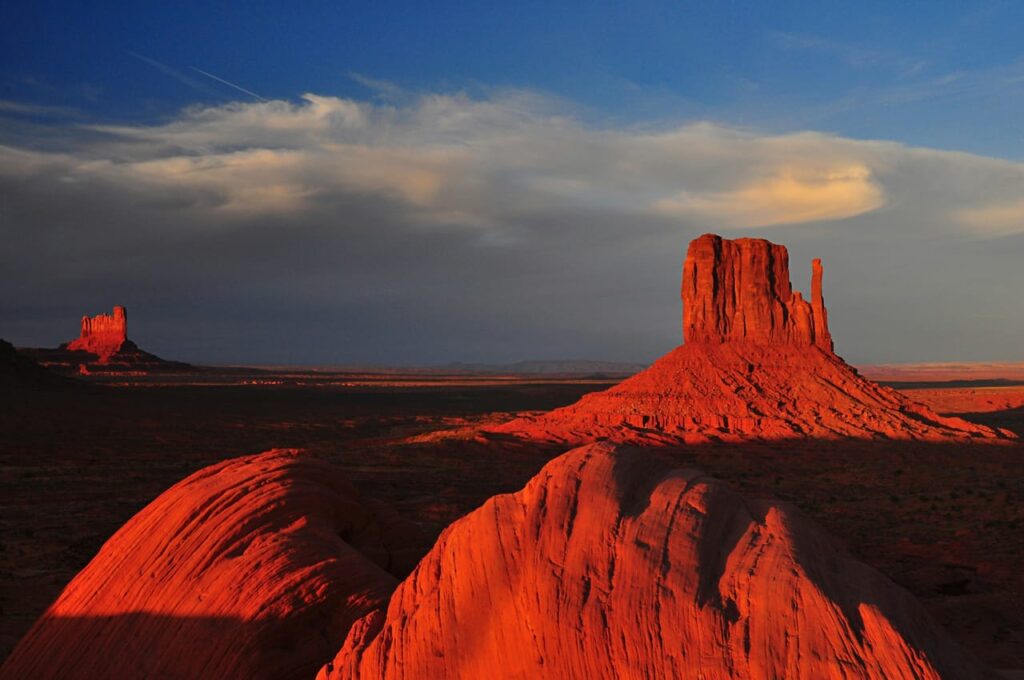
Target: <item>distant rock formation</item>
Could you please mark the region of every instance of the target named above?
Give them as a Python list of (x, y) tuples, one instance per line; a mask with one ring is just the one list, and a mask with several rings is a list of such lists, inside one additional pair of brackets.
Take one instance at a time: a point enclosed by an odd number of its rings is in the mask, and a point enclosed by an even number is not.
[(114, 306), (112, 315), (102, 314), (92, 317), (82, 316), (80, 336), (75, 340), (62, 344), (58, 349), (38, 348), (20, 348), (20, 351), (46, 367), (65, 374), (76, 374), (84, 376), (132, 373), (169, 372), (193, 371), (197, 369), (185, 363), (165, 360), (141, 349), (127, 336), (127, 312), (124, 306)]
[(627, 450), (596, 443), (554, 459), (518, 493), (497, 496), (447, 529), (427, 556), (394, 593), (386, 610), (371, 613), (355, 624), (335, 660), (319, 672), (318, 680), (488, 678), (665, 678), (721, 680), (818, 679), (936, 680), (994, 677), (956, 646), (908, 593), (853, 557), (795, 509), (775, 502), (745, 500), (712, 479), (660, 463), (649, 451)]
[(125, 306), (114, 306), (112, 315), (101, 314), (94, 317), (84, 316), (81, 321), (81, 333), (79, 338), (67, 344), (67, 349), (74, 351), (84, 351), (97, 355), (101, 364), (109, 361), (110, 357), (120, 351), (123, 345), (127, 340), (127, 319)]
[(421, 541), (414, 528), (384, 506), (362, 498), (334, 467), (296, 451), (277, 450), (224, 462), (197, 472), (159, 496), (115, 534), (26, 635), (0, 670), (3, 680), (119, 678), (312, 678), (318, 668), (337, 651), (353, 621), (384, 605), (398, 578), (407, 574), (420, 554)]
[(691, 242), (684, 264), (682, 283), (684, 344), (658, 360), (651, 367), (605, 391), (586, 395), (577, 403), (542, 415), (520, 418), (495, 429), (497, 433), (575, 444), (602, 439), (638, 443), (723, 440), (851, 437), (944, 440), (1013, 438), (1012, 433), (941, 416), (895, 391), (866, 380), (834, 353), (822, 292), (822, 267), (819, 259), (812, 262), (812, 297), (809, 303), (790, 287), (787, 248), (762, 239), (727, 240), (707, 233)]

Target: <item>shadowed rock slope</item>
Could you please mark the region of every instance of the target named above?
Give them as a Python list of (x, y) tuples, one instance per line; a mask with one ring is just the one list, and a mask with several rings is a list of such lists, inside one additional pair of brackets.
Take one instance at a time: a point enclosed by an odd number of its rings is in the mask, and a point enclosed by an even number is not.
[(552, 461), (519, 492), (495, 497), (447, 529), (412, 574), (396, 590), (386, 611), (373, 612), (354, 625), (337, 658), (317, 676), (322, 680), (358, 678), (582, 678), (823, 679), (968, 679), (993, 677), (956, 646), (908, 593), (848, 555), (820, 529), (789, 507), (775, 503), (746, 501), (711, 479), (658, 462), (649, 452), (619, 448), (604, 442), (575, 450)]
[(74, 384), (71, 380), (56, 375), (45, 369), (30, 357), (18, 351), (9, 343), (0, 338), (0, 398), (9, 397), (16, 397), (23, 394), (25, 390), (49, 387), (68, 387)]
[(87, 678), (310, 678), (336, 651), (354, 620), (380, 607), (418, 554), (416, 534), (394, 512), (365, 500), (330, 465), (289, 449), (228, 461), (197, 472), (159, 496), (115, 534), (25, 636), (0, 671), (2, 679)]
[(810, 303), (791, 288), (786, 247), (760, 239), (727, 240), (706, 234), (691, 242), (684, 265), (682, 287), (684, 344), (655, 362), (651, 367), (605, 391), (587, 395), (577, 403), (539, 416), (520, 418), (495, 429), (499, 432), (532, 439), (578, 443), (604, 438), (620, 442), (700, 442), (718, 440), (858, 437), (945, 441), (1014, 438), (1011, 433), (939, 415), (891, 389), (866, 380), (834, 353), (822, 292), (822, 266), (814, 260)]

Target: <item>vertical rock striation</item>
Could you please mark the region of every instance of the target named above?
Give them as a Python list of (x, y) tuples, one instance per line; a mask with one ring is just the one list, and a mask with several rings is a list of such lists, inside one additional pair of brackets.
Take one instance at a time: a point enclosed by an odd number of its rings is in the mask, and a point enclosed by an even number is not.
[(710, 233), (691, 241), (684, 264), (682, 284), (683, 314), (683, 335), (686, 342), (748, 342), (764, 344), (815, 345), (831, 351), (831, 343), (821, 292), (821, 260), (814, 260), (814, 283), (811, 304), (791, 287), (787, 248), (761, 239), (746, 238), (727, 240)]

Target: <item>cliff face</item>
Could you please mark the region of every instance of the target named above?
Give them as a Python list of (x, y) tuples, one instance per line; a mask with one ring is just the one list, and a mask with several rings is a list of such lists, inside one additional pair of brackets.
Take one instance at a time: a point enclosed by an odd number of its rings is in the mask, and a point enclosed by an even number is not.
[(388, 508), (362, 498), (334, 467), (296, 451), (274, 450), (263, 454), (227, 461), (197, 472), (159, 496), (116, 533), (23, 638), (0, 671), (3, 680), (122, 678), (309, 678), (337, 650), (353, 621), (386, 603), (388, 595), (420, 554), (417, 532)]
[(67, 349), (85, 351), (96, 355), (100, 358), (100, 362), (107, 362), (111, 356), (118, 352), (127, 340), (127, 326), (126, 309), (122, 306), (114, 306), (112, 315), (101, 314), (93, 317), (82, 317), (80, 337), (67, 345)]
[(822, 269), (820, 260), (813, 260), (812, 302), (805, 301), (800, 293), (791, 289), (787, 249), (759, 238), (728, 240), (708, 233), (691, 242), (684, 263), (682, 283), (683, 315), (683, 335), (686, 342), (708, 342), (715, 343), (743, 341), (762, 344), (815, 345), (831, 352), (832, 347), (822, 295)]
[(709, 233), (694, 240), (687, 250), (682, 279), (684, 344), (657, 360), (651, 367), (602, 392), (587, 394), (577, 403), (546, 414), (516, 419), (494, 430), (532, 439), (578, 444), (603, 438), (626, 443), (706, 442), (715, 440), (829, 438), (841, 437), (940, 440), (1013, 438), (1010, 433), (939, 415), (895, 391), (865, 379), (834, 353), (822, 291), (822, 266), (819, 259), (812, 262), (812, 298), (809, 303), (791, 288), (786, 247), (760, 239), (727, 240)]
[(374, 612), (355, 624), (336, 659), (321, 671), (319, 679), (572, 678), (702, 678), (706, 680), (839, 679), (908, 680), (991, 677), (956, 646), (908, 593), (852, 557), (795, 509), (774, 502), (748, 502), (714, 480), (658, 462), (649, 452), (596, 444), (569, 452), (551, 462), (519, 492), (495, 497), (447, 529), (413, 573), (395, 591), (386, 612)]

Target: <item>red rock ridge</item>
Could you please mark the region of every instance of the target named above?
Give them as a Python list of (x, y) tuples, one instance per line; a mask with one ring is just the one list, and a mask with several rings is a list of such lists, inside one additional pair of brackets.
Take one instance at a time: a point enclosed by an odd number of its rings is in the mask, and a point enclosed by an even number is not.
[(366, 613), (384, 605), (390, 592), (418, 555), (416, 535), (394, 512), (361, 498), (334, 467), (296, 451), (278, 450), (228, 461), (201, 470), (169, 489), (136, 515), (109, 540), (18, 645), (0, 671), (3, 679), (184, 678), (309, 678), (336, 652), (351, 624)]
[(112, 315), (101, 314), (93, 317), (84, 316), (81, 321), (81, 333), (79, 338), (67, 344), (67, 349), (84, 351), (97, 355), (101, 364), (109, 361), (110, 357), (118, 352), (127, 340), (127, 326), (126, 309), (122, 306), (114, 306)]
[(343, 647), (318, 679), (575, 678), (701, 678), (705, 680), (830, 679), (922, 680), (990, 678), (994, 677), (956, 646), (910, 595), (876, 571), (853, 559), (821, 530), (790, 507), (772, 502), (747, 502), (714, 480), (661, 463), (649, 451), (617, 449), (610, 444), (594, 444), (556, 458), (519, 492), (495, 497), (448, 528), (415, 570), (395, 591), (386, 612), (373, 612), (354, 625)]

